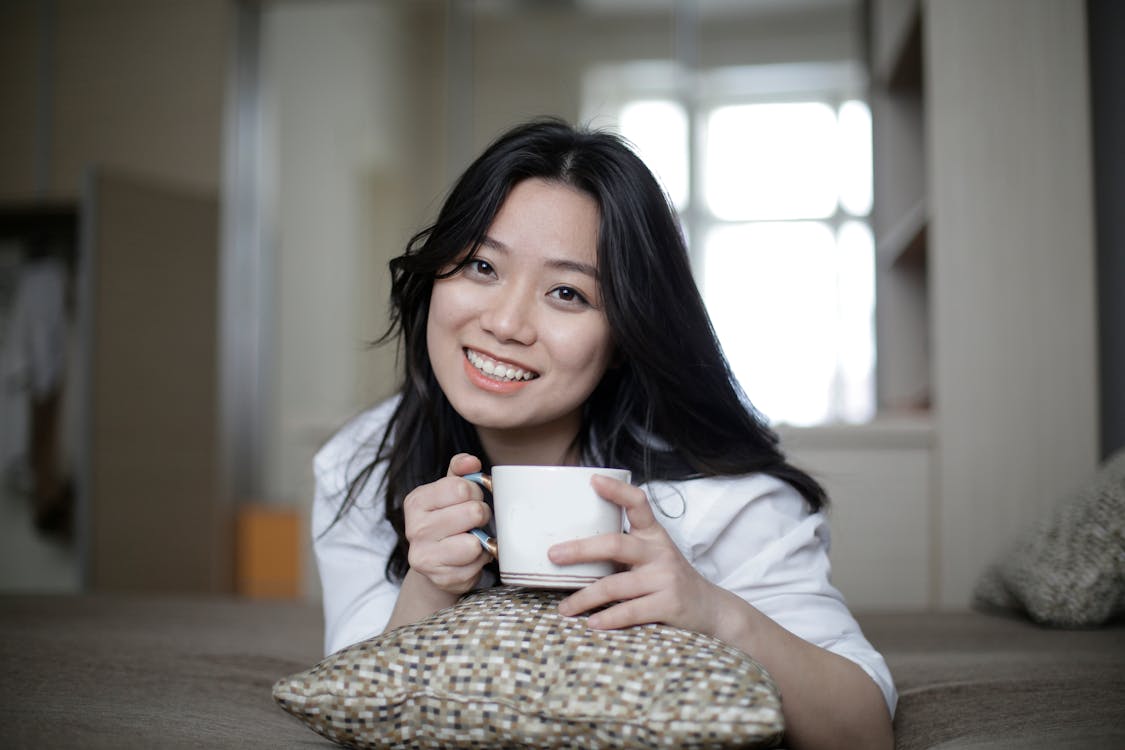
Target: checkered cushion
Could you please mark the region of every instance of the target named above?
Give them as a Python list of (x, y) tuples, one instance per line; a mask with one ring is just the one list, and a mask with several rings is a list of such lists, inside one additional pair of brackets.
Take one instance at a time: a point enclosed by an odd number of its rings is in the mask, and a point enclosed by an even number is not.
[(1025, 611), (1030, 618), (1043, 625), (1072, 628), (1100, 626), (1125, 613), (1125, 448), (1108, 459), (1087, 484), (1068, 497), (1047, 517), (1028, 531), (995, 563), (986, 569), (977, 582), (974, 592), (974, 604), (985, 609), (997, 607)]
[(783, 729), (779, 693), (764, 669), (748, 656), (714, 638), (663, 625), (648, 625), (613, 631), (589, 630), (583, 619), (559, 616), (556, 603), (566, 594), (515, 587), (499, 587), (470, 594), (455, 605), (417, 623), (404, 626), (338, 651), (307, 671), (279, 680), (272, 694), (282, 707), (325, 737), (347, 747), (378, 748), (692, 748), (771, 747), (780, 739)]

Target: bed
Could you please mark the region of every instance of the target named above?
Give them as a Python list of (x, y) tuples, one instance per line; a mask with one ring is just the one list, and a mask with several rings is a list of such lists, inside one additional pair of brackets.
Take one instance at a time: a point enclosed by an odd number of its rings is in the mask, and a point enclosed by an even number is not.
[[(118, 595), (35, 596), (0, 595), (0, 746), (7, 748), (333, 747), (275, 706), (269, 691), (279, 677), (304, 669), (322, 658), (320, 610), (306, 603), (253, 601), (231, 597), (165, 597)], [(887, 658), (901, 694), (896, 722), (896, 746), (901, 749), (1084, 748), (1125, 748), (1125, 622), (1089, 630), (1048, 630), (1014, 617), (968, 612), (930, 614), (860, 613), (865, 632)]]

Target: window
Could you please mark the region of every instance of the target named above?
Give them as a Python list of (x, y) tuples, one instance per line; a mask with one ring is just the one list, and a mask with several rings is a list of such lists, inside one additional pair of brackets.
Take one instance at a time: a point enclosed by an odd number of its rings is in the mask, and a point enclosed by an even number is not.
[(852, 76), (820, 67), (795, 73), (789, 65), (782, 75), (766, 76), (761, 69), (721, 72), (688, 97), (655, 88), (652, 68), (642, 76), (603, 71), (591, 78), (586, 92), (603, 115), (601, 125), (608, 116), (661, 180), (689, 236), (697, 279), (733, 373), (752, 402), (773, 423), (805, 425), (870, 420), (875, 410), (874, 367), (874, 242), (868, 219), (872, 201), (870, 112), (865, 102), (849, 94), (861, 90)]

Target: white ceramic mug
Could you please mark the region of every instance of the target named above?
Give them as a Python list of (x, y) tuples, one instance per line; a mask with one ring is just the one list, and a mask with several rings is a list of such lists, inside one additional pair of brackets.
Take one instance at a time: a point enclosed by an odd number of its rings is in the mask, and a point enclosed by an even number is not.
[(597, 495), (590, 483), (593, 476), (602, 475), (628, 482), (632, 476), (628, 470), (598, 467), (542, 466), (495, 466), (491, 475), (477, 473), (464, 476), (492, 492), (496, 539), (479, 528), (472, 531), (491, 554), (499, 560), (500, 576), (504, 584), (546, 588), (580, 588), (616, 571), (618, 566), (610, 560), (561, 566), (548, 560), (547, 550), (556, 543), (608, 533), (620, 533), (623, 529), (623, 512), (620, 507)]

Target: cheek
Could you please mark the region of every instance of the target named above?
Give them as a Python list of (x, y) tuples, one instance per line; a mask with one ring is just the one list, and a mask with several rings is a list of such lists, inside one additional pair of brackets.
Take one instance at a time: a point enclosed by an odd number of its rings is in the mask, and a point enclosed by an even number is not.
[(451, 304), (451, 295), (439, 285), (435, 285), (431, 298), (426, 324), (426, 337), (427, 353), (432, 363), (448, 349), (455, 325), (455, 316), (456, 306)]
[(595, 382), (599, 381), (612, 360), (613, 354), (613, 347), (607, 326), (599, 326), (592, 330), (587, 327), (577, 331), (558, 331), (556, 338), (556, 350), (564, 361), (568, 363), (568, 368), (588, 374)]
[(457, 326), (466, 315), (466, 304), (458, 290), (447, 283), (436, 283), (431, 296), (427, 321), (427, 336), (428, 340), (437, 335), (448, 332)]

